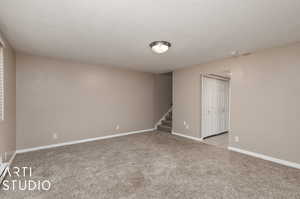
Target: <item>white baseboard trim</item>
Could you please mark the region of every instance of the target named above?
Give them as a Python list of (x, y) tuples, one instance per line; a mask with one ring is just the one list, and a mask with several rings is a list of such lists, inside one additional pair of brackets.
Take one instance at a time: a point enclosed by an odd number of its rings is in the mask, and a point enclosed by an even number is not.
[(89, 142), (106, 139), (112, 138), (129, 135), (134, 134), (148, 132), (153, 131), (156, 129), (154, 128), (150, 129), (149, 129), (134, 131), (128, 132), (111, 135), (99, 137), (85, 139), (73, 141), (60, 143), (56, 144), (46, 145), (47, 146), (42, 146), (31, 148), (17, 150), (16, 153), (18, 154), (35, 151), (52, 148), (69, 145), (79, 144), (82, 143)]
[(294, 168), (300, 169), (300, 164), (284, 160), (283, 160), (276, 158), (261, 154), (249, 151), (248, 151), (241, 149), (233, 147), (228, 147), (229, 150), (241, 153), (258, 158), (270, 161), (283, 165)]
[(15, 151), (9, 161), (10, 162), (5, 163), (2, 163), (2, 167), (0, 173), (1, 177), (0, 175), (0, 185), (4, 179), (6, 175), (6, 173), (5, 169), (10, 166), (11, 166), (12, 163), (16, 155), (16, 153)]
[(175, 135), (189, 139), (201, 142), (202, 140), (203, 142), (203, 138), (199, 138), (195, 137), (182, 134), (174, 132), (173, 130), (172, 133), (174, 135)]

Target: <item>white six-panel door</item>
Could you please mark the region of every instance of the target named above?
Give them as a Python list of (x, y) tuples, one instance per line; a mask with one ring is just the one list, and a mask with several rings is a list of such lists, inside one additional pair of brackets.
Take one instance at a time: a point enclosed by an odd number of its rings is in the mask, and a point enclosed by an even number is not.
[(205, 137), (221, 133), (229, 130), (229, 81), (212, 78), (204, 76), (203, 75), (202, 98), (202, 137)]

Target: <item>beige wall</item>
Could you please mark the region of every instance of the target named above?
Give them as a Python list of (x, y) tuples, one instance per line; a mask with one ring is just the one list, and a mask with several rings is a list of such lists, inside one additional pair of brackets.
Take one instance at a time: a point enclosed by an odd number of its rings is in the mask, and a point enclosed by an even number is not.
[[(5, 103), (4, 108), (4, 121), (0, 121), (0, 151), (3, 157), (3, 161), (8, 161), (14, 152), (16, 148), (16, 73), (15, 54), (14, 50), (10, 47), (8, 42), (5, 40), (6, 47), (4, 50), (4, 94), (5, 98), (4, 99)], [(5, 160), (5, 153), (7, 153)], [(4, 39), (2, 35), (3, 41)]]
[[(300, 43), (296, 43), (282, 48), (275, 48), (258, 52), (248, 56), (243, 56), (236, 58), (232, 58), (175, 71), (173, 75), (173, 131), (187, 135), (201, 137), (201, 124), (200, 119), (201, 107), (200, 96), (201, 92), (200, 73), (221, 73), (228, 70), (232, 71), (231, 88), (231, 121), (230, 146), (294, 162), (300, 163), (300, 149), (299, 145), (300, 135), (300, 108), (299, 104), (300, 100)], [(186, 129), (183, 124), (184, 120), (188, 123), (190, 128)], [(234, 142), (234, 136), (239, 136), (240, 142)]]
[(154, 75), (155, 80), (154, 83), (155, 83), (154, 88), (154, 109), (155, 107), (154, 116), (154, 122), (157, 123), (162, 117), (170, 108), (172, 103), (172, 73), (169, 73), (165, 74), (158, 74)]
[[(79, 64), (65, 61), (61, 61), (40, 57), (21, 54), (17, 53), (17, 148), (20, 149), (40, 146), (69, 141), (102, 136), (111, 135), (119, 133), (154, 128), (154, 80), (154, 75), (150, 73), (137, 72), (94, 65)], [(54, 139), (52, 135), (56, 133), (58, 138)], [(115, 129), (119, 123), (120, 129)]]

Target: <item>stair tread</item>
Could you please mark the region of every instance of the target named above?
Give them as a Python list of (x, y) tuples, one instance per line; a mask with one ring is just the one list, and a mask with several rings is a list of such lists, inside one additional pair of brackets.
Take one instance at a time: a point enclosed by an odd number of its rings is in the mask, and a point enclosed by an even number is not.
[(170, 128), (163, 128), (159, 127), (158, 130), (161, 131), (167, 132), (171, 132), (173, 130)]
[(162, 122), (168, 123), (172, 123), (172, 120), (163, 120)]
[(167, 125), (160, 124), (159, 127), (166, 128), (172, 129), (171, 128), (171, 126), (167, 126)]
[(172, 127), (172, 123), (170, 123), (162, 122), (162, 125), (169, 126), (167, 127)]

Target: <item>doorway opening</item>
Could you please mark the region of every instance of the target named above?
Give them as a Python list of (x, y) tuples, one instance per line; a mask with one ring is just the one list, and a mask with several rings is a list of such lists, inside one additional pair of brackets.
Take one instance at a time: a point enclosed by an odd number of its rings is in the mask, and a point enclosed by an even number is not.
[(207, 74), (202, 76), (202, 98), (201, 103), (202, 101), (201, 134), (202, 139), (203, 137), (203, 142), (209, 144), (224, 148), (228, 147), (229, 140), (230, 118), (230, 78), (224, 75), (214, 74)]
[(167, 72), (169, 73), (157, 74), (155, 76), (155, 99), (154, 97), (155, 103), (155, 123), (156, 121), (155, 127), (160, 131), (170, 133), (172, 132), (172, 112), (173, 90), (173, 72)]

